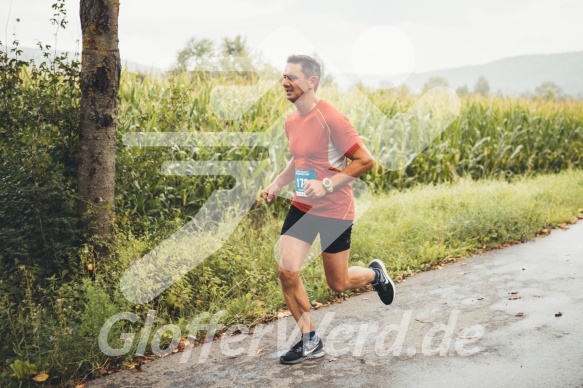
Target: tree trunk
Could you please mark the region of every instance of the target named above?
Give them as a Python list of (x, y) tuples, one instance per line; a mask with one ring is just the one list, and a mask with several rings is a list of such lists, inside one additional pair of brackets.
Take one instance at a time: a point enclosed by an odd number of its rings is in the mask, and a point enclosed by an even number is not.
[(113, 212), (115, 181), (116, 135), (117, 123), (117, 109), (121, 67), (118, 43), (118, 24), (119, 0), (80, 0), (80, 16), (82, 32), (82, 67), (80, 75), (81, 101), (79, 171), (78, 179), (80, 200), (78, 210), (87, 236), (93, 242), (96, 253), (101, 257), (109, 255), (114, 249), (115, 239), (113, 233)]

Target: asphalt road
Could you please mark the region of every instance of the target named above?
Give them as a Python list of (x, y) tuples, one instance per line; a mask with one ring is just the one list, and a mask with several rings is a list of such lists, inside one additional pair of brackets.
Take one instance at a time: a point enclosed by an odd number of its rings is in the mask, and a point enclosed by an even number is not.
[(185, 353), (177, 353), (144, 365), (141, 372), (124, 371), (90, 382), (87, 387), (119, 387), (270, 386), (431, 387), (435, 386), (522, 387), (583, 387), (583, 221), (566, 230), (554, 229), (549, 236), (499, 250), (490, 251), (435, 270), (416, 275), (397, 285), (397, 298), (392, 306), (383, 306), (375, 292), (365, 293), (342, 303), (312, 311), (327, 352), (325, 357), (291, 366), (279, 365), (278, 356), (299, 339), (291, 316), (267, 325), (256, 327), (251, 333), (226, 337)]

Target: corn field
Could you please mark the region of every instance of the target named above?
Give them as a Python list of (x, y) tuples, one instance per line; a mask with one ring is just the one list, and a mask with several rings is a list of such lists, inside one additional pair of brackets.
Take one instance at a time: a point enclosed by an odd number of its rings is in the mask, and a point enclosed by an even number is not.
[[(215, 189), (228, 188), (234, 184), (234, 177), (206, 176), (175, 176), (159, 174), (163, 162), (195, 160), (199, 161), (260, 160), (263, 177), (261, 182), (264, 186), (282, 170), (288, 157), (282, 121), (295, 109), (284, 97), (277, 78), (264, 84), (256, 83), (258, 91), (255, 95), (244, 88), (255, 81), (243, 77), (211, 76), (203, 73), (164, 76), (129, 74), (122, 75), (119, 138), (138, 132), (153, 134), (180, 132), (199, 134), (206, 132), (234, 132), (246, 134), (259, 134), (257, 146), (238, 147), (234, 145), (214, 147), (197, 146), (197, 141), (165, 143), (163, 147), (128, 147), (119, 141), (117, 208), (126, 213), (118, 215), (124, 224), (134, 211), (143, 216), (193, 214)], [(503, 176), (510, 180), (515, 176), (557, 172), (571, 167), (580, 168), (583, 162), (583, 101), (536, 101), (513, 98), (488, 98), (470, 95), (462, 98), (459, 115), (403, 168), (390, 170), (379, 164), (363, 177), (374, 192), (406, 188), (416, 184), (432, 184), (457, 180), (460, 176), (477, 179)], [(319, 95), (330, 102), (349, 118), (371, 151), (384, 152), (376, 136), (394, 118), (407, 111), (421, 97), (401, 91), (370, 91), (357, 87), (348, 91), (329, 86), (319, 89)], [(245, 181), (258, 171), (238, 171), (237, 179)], [(219, 96), (212, 95), (226, 86), (235, 86)], [(277, 152), (267, 150), (264, 144), (270, 144)], [(235, 117), (224, 117), (233, 111)], [(238, 110), (242, 103), (247, 108)]]

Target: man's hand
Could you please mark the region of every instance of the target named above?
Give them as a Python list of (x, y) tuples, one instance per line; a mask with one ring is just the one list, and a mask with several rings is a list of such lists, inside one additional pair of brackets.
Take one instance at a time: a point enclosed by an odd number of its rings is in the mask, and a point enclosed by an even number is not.
[(274, 181), (266, 188), (263, 190), (261, 194), (263, 199), (267, 200), (267, 202), (271, 202), (275, 201), (276, 198), (280, 191), (282, 187), (277, 181)]
[(308, 180), (303, 185), (306, 196), (311, 199), (318, 199), (326, 195), (327, 193), (326, 189), (323, 186), (322, 181), (318, 180)]

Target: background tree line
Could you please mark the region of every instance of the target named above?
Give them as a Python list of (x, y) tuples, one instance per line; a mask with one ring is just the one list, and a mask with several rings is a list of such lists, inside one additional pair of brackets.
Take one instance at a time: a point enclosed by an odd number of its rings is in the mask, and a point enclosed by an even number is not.
[[(573, 97), (563, 92), (563, 90), (553, 82), (548, 81), (541, 83), (532, 93), (523, 93), (522, 96), (524, 98), (544, 100), (568, 100), (573, 98)], [(475, 95), (487, 96), (491, 93), (490, 86), (487, 79), (483, 76), (480, 76), (474, 85), (472, 90)], [(431, 76), (424, 85), (423, 90), (424, 92), (436, 86), (444, 86), (449, 87), (450, 85), (446, 77), (438, 76)], [(458, 95), (467, 95), (471, 93), (467, 85), (463, 85), (455, 89)], [(499, 97), (503, 96), (503, 92), (499, 91), (495, 94)]]

